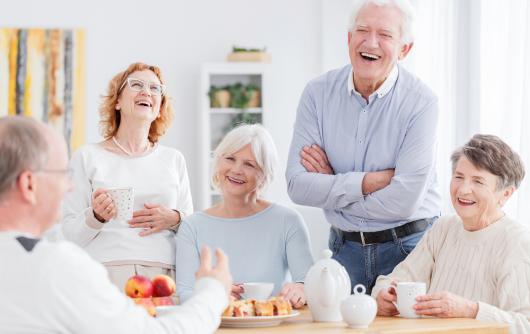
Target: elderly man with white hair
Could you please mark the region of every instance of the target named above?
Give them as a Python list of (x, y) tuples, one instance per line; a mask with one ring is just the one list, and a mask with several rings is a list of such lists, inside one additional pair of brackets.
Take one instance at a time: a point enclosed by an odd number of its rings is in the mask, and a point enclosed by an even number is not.
[(65, 141), (49, 127), (29, 118), (19, 116), (0, 118), (0, 267), (0, 286), (5, 287), (2, 293), (0, 333), (200, 333), (212, 333), (219, 327), (221, 311), (226, 308), (232, 281), (229, 270), (227, 257), (221, 250), (217, 250), (218, 265), (213, 269), (211, 265), (212, 258), (209, 248), (202, 249), (201, 264), (197, 272), (196, 295), (184, 305), (176, 307), (173, 314), (155, 319), (141, 306), (135, 304), (132, 299), (126, 296), (110, 281), (105, 267), (91, 258), (83, 249), (68, 241), (52, 243), (40, 238), (43, 232), (60, 219), (61, 199), (74, 188), (69, 176), (72, 171), (68, 169), (69, 160)]
[(289, 194), (294, 203), (323, 208), (327, 221), (331, 224), (329, 244), (335, 259), (344, 265), (351, 278), (352, 287), (361, 282), (370, 292), (378, 276), (390, 273), (396, 265), (403, 261), (438, 217), (442, 207), (442, 199), (438, 189), (435, 167), (436, 133), (439, 112), (437, 97), (424, 83), (397, 63), (408, 55), (414, 43), (415, 12), (408, 0), (354, 0), (351, 9), (348, 36), (349, 53), (351, 64), (331, 71), (310, 81), (303, 92), (298, 108), (286, 173)]

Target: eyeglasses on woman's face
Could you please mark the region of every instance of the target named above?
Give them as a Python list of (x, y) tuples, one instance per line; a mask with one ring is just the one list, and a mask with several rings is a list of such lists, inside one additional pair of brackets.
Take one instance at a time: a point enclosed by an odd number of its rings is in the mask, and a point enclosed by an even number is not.
[(159, 96), (164, 94), (166, 87), (167, 86), (156, 83), (150, 83), (148, 84), (143, 81), (139, 79), (131, 78), (127, 78), (119, 90), (118, 93), (119, 94), (125, 85), (125, 83), (128, 83), (129, 88), (134, 91), (142, 91), (145, 87), (147, 84), (151, 94), (154, 95)]

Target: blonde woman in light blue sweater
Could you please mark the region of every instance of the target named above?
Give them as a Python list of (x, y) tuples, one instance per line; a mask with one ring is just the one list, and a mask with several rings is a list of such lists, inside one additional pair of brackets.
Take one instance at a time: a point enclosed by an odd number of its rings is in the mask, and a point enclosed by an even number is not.
[(192, 295), (195, 282), (195, 271), (199, 268), (200, 249), (204, 246), (223, 249), (230, 257), (230, 267), (234, 281), (232, 293), (236, 298), (241, 298), (240, 294), (244, 292), (241, 283), (258, 282), (274, 282), (274, 295), (283, 296), (291, 301), (293, 307), (298, 308), (305, 304), (304, 282), (307, 272), (314, 262), (311, 253), (308, 230), (300, 214), (295, 210), (264, 200), (261, 195), (274, 178), (274, 169), (277, 159), (274, 144), (268, 132), (261, 125), (241, 125), (227, 134), (215, 151), (212, 167), (212, 186), (223, 194), (223, 200), (215, 206), (187, 217), (181, 224), (177, 239), (176, 276), (177, 291), (185, 301)]

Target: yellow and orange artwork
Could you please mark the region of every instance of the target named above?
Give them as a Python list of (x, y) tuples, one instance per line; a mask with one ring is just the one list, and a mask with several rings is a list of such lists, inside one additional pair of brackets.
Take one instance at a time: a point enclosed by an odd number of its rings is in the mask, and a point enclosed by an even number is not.
[(11, 115), (24, 115), (48, 123), (65, 138), (71, 153), (84, 144), (85, 138), (85, 30), (49, 29), (20, 29), (0, 28), (0, 117)]

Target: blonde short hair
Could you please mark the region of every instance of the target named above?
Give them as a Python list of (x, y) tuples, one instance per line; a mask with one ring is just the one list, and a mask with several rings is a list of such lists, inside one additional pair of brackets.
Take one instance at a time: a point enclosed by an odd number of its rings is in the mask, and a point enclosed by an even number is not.
[[(161, 84), (166, 85), (162, 75), (161, 70), (157, 67), (138, 62), (132, 64), (124, 71), (119, 73), (112, 78), (108, 86), (106, 95), (100, 95), (101, 101), (99, 112), (101, 119), (99, 123), (100, 134), (107, 139), (113, 136), (117, 133), (121, 119), (121, 114), (116, 108), (120, 91), (119, 90), (129, 75), (137, 71), (150, 70), (157, 76)], [(156, 118), (151, 124), (149, 131), (148, 137), (151, 142), (158, 142), (159, 138), (166, 133), (172, 123), (174, 116), (173, 106), (170, 101), (172, 98), (168, 97), (167, 88), (161, 98), (160, 113), (160, 118)]]
[(272, 138), (268, 132), (262, 125), (256, 124), (244, 124), (238, 126), (229, 132), (221, 141), (213, 153), (213, 160), (211, 172), (211, 180), (213, 188), (221, 192), (221, 186), (217, 175), (220, 159), (225, 155), (237, 152), (249, 144), (250, 144), (257, 163), (264, 174), (265, 178), (263, 185), (258, 188), (258, 195), (261, 196), (273, 181), (277, 162), (277, 152)]

